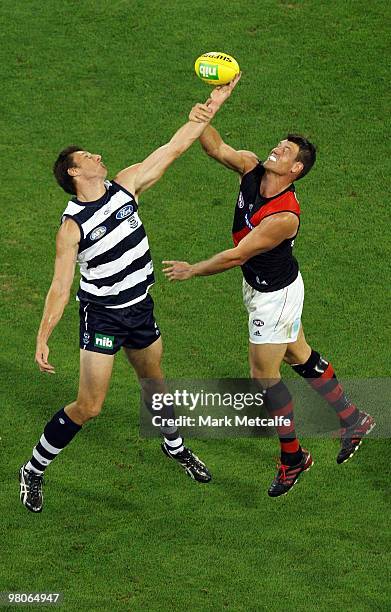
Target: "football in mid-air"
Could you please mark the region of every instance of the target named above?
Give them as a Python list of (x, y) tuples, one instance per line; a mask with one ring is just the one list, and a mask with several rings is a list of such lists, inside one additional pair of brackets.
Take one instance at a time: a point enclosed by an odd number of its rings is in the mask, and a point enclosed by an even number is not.
[(224, 85), (230, 82), (240, 71), (237, 61), (231, 56), (222, 52), (208, 52), (197, 58), (195, 62), (195, 71), (198, 77), (203, 81), (213, 86)]

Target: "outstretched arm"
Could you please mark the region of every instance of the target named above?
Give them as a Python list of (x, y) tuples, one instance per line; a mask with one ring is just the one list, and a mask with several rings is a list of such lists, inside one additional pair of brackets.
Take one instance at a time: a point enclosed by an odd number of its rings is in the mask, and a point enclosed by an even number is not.
[(42, 372), (55, 373), (54, 367), (48, 361), (49, 349), (47, 343), (50, 336), (53, 330), (61, 318), (64, 310), (69, 300), (70, 291), (74, 276), (75, 266), (80, 238), (80, 231), (76, 223), (70, 219), (65, 220), (58, 232), (56, 240), (56, 255), (53, 279), (46, 298), (43, 314), (37, 337), (35, 360)]
[(250, 151), (244, 150), (236, 150), (224, 142), (220, 135), (214, 127), (208, 125), (200, 137), (200, 142), (206, 154), (228, 168), (237, 172), (242, 176), (253, 169), (258, 164), (259, 160), (256, 154)]
[[(242, 175), (252, 170), (258, 163), (258, 158), (256, 154), (250, 151), (244, 150), (237, 150), (225, 143), (216, 129), (208, 125), (202, 133), (200, 137), (200, 142), (203, 148), (208, 155), (213, 158), (226, 167), (235, 171)], [(192, 121), (202, 121), (202, 112), (205, 105), (196, 104), (193, 108), (189, 116)], [(218, 90), (217, 88), (212, 92), (209, 104), (213, 104), (215, 96), (218, 96)]]
[(296, 234), (299, 222), (297, 216), (290, 212), (278, 213), (266, 218), (254, 229), (234, 248), (229, 249), (219, 253), (207, 260), (192, 264), (186, 262), (176, 261), (162, 261), (169, 266), (162, 270), (169, 280), (186, 280), (196, 276), (204, 276), (216, 274), (223, 272), (234, 267), (243, 265), (247, 260), (254, 256), (270, 250), (276, 247), (284, 240), (292, 237)]
[(213, 100), (209, 100), (209, 105), (203, 105), (199, 112), (199, 121), (190, 120), (176, 132), (169, 142), (156, 150), (142, 162), (129, 167), (123, 170), (116, 176), (115, 181), (137, 196), (155, 184), (163, 175), (170, 165), (188, 149), (194, 141), (198, 139), (221, 106), (230, 95), (240, 78), (240, 74), (231, 83), (219, 89)]

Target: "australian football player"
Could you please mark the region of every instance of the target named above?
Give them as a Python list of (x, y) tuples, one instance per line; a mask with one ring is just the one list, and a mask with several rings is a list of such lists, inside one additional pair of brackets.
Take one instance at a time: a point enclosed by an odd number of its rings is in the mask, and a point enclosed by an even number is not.
[[(48, 339), (60, 320), (69, 298), (77, 261), (80, 267), (81, 277), (77, 298), (80, 303), (80, 382), (76, 400), (60, 409), (48, 422), (28, 461), (20, 469), (20, 500), (32, 512), (41, 512), (43, 499), (42, 488), (44, 471), (81, 429), (83, 424), (100, 413), (109, 386), (115, 354), (122, 348), (139, 379), (164, 380), (161, 366), (162, 342), (159, 329), (153, 315), (153, 302), (148, 290), (154, 282), (153, 267), (148, 241), (138, 210), (140, 195), (155, 184), (175, 160), (186, 151), (201, 134), (221, 105), (229, 96), (238, 81), (239, 77), (215, 93), (214, 99), (197, 117), (197, 121), (190, 120), (178, 130), (169, 142), (156, 150), (144, 160), (120, 171), (112, 181), (106, 181), (107, 170), (99, 154), (92, 154), (78, 146), (70, 146), (60, 153), (54, 165), (54, 175), (64, 191), (74, 196), (69, 202), (62, 216), (62, 222), (57, 235), (54, 275), (47, 297), (37, 339), (35, 359), (42, 372), (55, 373), (54, 367), (49, 361)], [(191, 477), (200, 482), (208, 482), (211, 477), (207, 467), (185, 446), (178, 430), (174, 427), (161, 428), (164, 439), (162, 449), (167, 456), (177, 461)]]
[[(343, 463), (357, 451), (363, 437), (371, 431), (375, 424), (371, 416), (359, 410), (346, 396), (330, 362), (307, 343), (301, 322), (304, 294), (304, 285), (297, 261), (292, 252), (300, 224), (300, 206), (295, 193), (294, 182), (302, 178), (311, 170), (316, 158), (315, 146), (298, 134), (288, 134), (272, 150), (264, 163), (260, 162), (256, 154), (245, 150), (235, 150), (224, 142), (216, 130), (209, 125), (200, 136), (201, 145), (207, 154), (240, 175), (240, 189), (233, 220), (233, 239), (234, 247), (219, 253), (207, 260), (192, 264), (179, 261), (165, 261), (166, 267), (164, 271), (169, 280), (185, 280), (195, 276), (213, 275), (240, 265), (243, 273), (243, 298), (248, 314), (249, 336), (249, 356), (251, 377), (261, 381), (265, 391), (266, 407), (271, 417), (283, 416), (290, 421), (290, 426), (277, 428), (281, 451), (281, 462), (268, 492), (272, 498), (287, 493), (297, 480), (300, 474), (310, 468), (313, 462), (310, 452), (301, 447), (295, 432), (292, 398), (288, 389), (281, 379), (280, 368), (282, 361), (286, 362), (316, 390), (336, 411), (342, 427), (341, 448), (337, 457), (337, 463)], [(204, 105), (196, 105), (189, 116), (194, 120), (203, 120), (198, 111), (205, 111)]]

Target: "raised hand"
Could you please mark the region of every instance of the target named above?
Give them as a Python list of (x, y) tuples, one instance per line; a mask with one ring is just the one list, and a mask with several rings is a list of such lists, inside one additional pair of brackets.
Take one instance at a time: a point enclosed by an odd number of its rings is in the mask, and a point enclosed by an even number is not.
[(230, 96), (234, 88), (235, 88), (241, 77), (241, 73), (239, 73), (228, 85), (214, 87), (209, 98), (208, 98), (204, 104), (198, 103), (191, 109), (189, 116), (189, 120), (199, 123), (209, 122), (214, 116), (221, 106)]
[(207, 102), (208, 106), (214, 107), (216, 104), (218, 108), (229, 98), (234, 88), (235, 88), (241, 77), (241, 73), (239, 73), (231, 82), (226, 85), (218, 86), (214, 87), (211, 93), (210, 98)]
[(189, 120), (200, 123), (204, 123), (210, 121), (214, 114), (212, 109), (208, 107), (208, 103), (212, 101), (209, 97), (205, 104), (198, 103), (194, 106), (190, 112), (189, 116)]

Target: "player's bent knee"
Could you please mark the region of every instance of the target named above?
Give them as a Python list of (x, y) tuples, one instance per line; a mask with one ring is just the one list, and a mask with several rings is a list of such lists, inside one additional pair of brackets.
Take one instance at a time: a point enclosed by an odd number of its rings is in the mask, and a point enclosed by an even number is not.
[(307, 343), (299, 349), (292, 350), (288, 347), (283, 359), (287, 364), (291, 365), (304, 363), (309, 357), (311, 353), (311, 348)]
[(78, 400), (76, 403), (77, 413), (78, 411), (79, 416), (83, 421), (87, 421), (98, 416), (101, 411), (103, 403), (97, 401), (93, 402), (89, 401), (87, 402)]
[(293, 354), (287, 352), (284, 357), (283, 360), (283, 361), (289, 365), (296, 363), (294, 355), (291, 355)]
[(250, 375), (252, 379), (262, 379), (264, 376), (265, 378), (265, 371), (262, 369), (253, 365), (251, 365), (250, 368)]
[(276, 383), (280, 379), (280, 375), (279, 370), (263, 370), (252, 366), (250, 369), (250, 375), (253, 380), (257, 381), (261, 384), (266, 387), (271, 386)]

